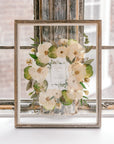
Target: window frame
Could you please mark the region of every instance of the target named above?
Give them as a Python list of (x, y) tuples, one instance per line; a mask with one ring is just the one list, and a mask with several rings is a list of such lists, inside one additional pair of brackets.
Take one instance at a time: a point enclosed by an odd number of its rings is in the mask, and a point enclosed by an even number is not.
[[(8, 99), (0, 99), (0, 110), (3, 110), (3, 113), (0, 113), (0, 116), (13, 116), (13, 113), (10, 114), (12, 115), (4, 113), (4, 110), (14, 110), (14, 98), (10, 98)], [(33, 4), (34, 8), (34, 19), (37, 20), (35, 19), (40, 19), (41, 21), (42, 17), (42, 0), (33, 0), (34, 2), (33, 1), (34, 5)], [(77, 19), (84, 19), (84, 0), (79, 0), (81, 1), (76, 0), (77, 4), (76, 9), (77, 7), (76, 18)], [(53, 18), (53, 12), (54, 8), (53, 4), (53, 0), (49, 0), (49, 19), (52, 20)], [(104, 99), (103, 97), (102, 102), (102, 108), (103, 110), (104, 105), (107, 110), (108, 110), (107, 106), (105, 106), (104, 102), (105, 104), (105, 102), (109, 102), (109, 104), (110, 106), (110, 103), (114, 103), (114, 98), (110, 99), (111, 98), (107, 99)], [(7, 50), (12, 49), (14, 50), (14, 46), (0, 46), (0, 49), (4, 50), (7, 49)], [(67, 4), (67, 20), (71, 19), (70, 18), (69, 13), (69, 0), (66, 0)], [(102, 50), (107, 50), (114, 49), (114, 46), (102, 46)], [(23, 49), (30, 48), (32, 47), (28, 47), (25, 46), (21, 47)], [(24, 100), (22, 101), (26, 103), (27, 101), (26, 99), (22, 99)], [(91, 99), (93, 100), (89, 100), (91, 101), (95, 101), (95, 99)], [(69, 29), (70, 28), (67, 28), (67, 32)], [(83, 31), (83, 29), (79, 30), (82, 31)], [(38, 32), (38, 30), (35, 31)], [(109, 116), (108, 113), (107, 115)], [(95, 48), (94, 46), (93, 48)], [(114, 114), (113, 115), (114, 117)]]

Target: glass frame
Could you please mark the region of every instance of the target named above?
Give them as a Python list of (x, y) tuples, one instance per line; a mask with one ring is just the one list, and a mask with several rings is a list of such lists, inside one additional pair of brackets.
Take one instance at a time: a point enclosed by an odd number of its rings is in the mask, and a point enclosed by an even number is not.
[[(83, 128), (91, 127), (95, 127), (99, 128), (101, 125), (101, 21), (99, 20), (76, 20), (52, 21), (33, 20), (15, 20), (15, 54), (15, 127), (85, 127)], [(28, 124), (20, 124), (18, 120), (19, 116), (19, 108), (18, 89), (18, 83), (19, 85), (18, 76), (18, 25), (20, 24), (33, 24), (35, 26), (51, 26), (49, 25), (57, 26), (55, 25), (64, 26), (69, 26), (74, 25), (75, 27), (76, 23), (78, 25), (82, 25), (86, 24), (87, 25), (91, 24), (96, 25), (97, 30), (96, 35), (96, 55), (97, 61), (96, 59), (97, 66), (97, 70), (96, 75), (97, 73), (96, 80), (96, 106), (96, 118), (97, 122), (94, 124), (32, 124), (34, 123)]]

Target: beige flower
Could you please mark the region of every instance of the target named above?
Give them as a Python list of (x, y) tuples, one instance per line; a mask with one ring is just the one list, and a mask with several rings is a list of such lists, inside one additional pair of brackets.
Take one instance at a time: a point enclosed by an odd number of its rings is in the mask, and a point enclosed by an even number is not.
[(48, 63), (49, 61), (48, 53), (48, 49), (52, 46), (52, 44), (48, 42), (44, 42), (44, 43), (39, 45), (38, 47), (38, 51), (37, 55), (39, 59), (42, 63)]
[(53, 95), (56, 99), (61, 97), (61, 91), (59, 90), (53, 89), (52, 94), (53, 92)]
[(69, 98), (73, 100), (80, 99), (83, 97), (83, 90), (78, 90), (71, 87), (68, 87), (67, 94)]
[(84, 50), (82, 46), (76, 42), (77, 43), (72, 44), (69, 46), (68, 47), (68, 51), (67, 55), (71, 61), (75, 58), (78, 60), (76, 61), (78, 61), (83, 58), (84, 58), (84, 51), (82, 50)]
[(58, 41), (58, 45), (66, 45), (68, 43), (68, 39), (61, 39)]
[(83, 89), (79, 82), (79, 80), (78, 82), (75, 76), (70, 76), (68, 79), (68, 85), (67, 90), (69, 87), (77, 90), (82, 90)]
[(31, 59), (27, 59), (26, 62), (28, 65), (32, 64), (32, 60)]
[(53, 110), (56, 104), (53, 94), (53, 90), (49, 90), (49, 89), (45, 92), (41, 92), (39, 98), (39, 104), (45, 108), (47, 110)]
[(35, 48), (31, 48), (31, 52), (36, 52), (36, 49)]
[(76, 77), (77, 81), (79, 81), (80, 82), (84, 80), (86, 73), (86, 66), (80, 63), (73, 63), (73, 64), (69, 66), (69, 75), (72, 75)]
[(33, 67), (29, 68), (28, 72), (29, 70), (29, 73), (33, 79), (39, 81), (37, 82), (41, 83), (45, 80), (48, 73), (48, 68), (46, 67), (41, 67), (35, 66), (37, 67)]
[(66, 57), (67, 53), (67, 48), (64, 46), (60, 46), (62, 47), (58, 47), (57, 52), (57, 57), (61, 57), (62, 58)]

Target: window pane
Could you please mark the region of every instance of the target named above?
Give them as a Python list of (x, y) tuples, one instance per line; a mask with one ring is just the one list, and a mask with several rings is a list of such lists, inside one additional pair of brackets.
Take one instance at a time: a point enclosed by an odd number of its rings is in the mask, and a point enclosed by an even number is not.
[(103, 98), (114, 98), (114, 50), (103, 50), (102, 55), (102, 90), (103, 88), (102, 94)]
[(33, 19), (33, 0), (8, 0), (7, 2), (4, 0), (0, 0), (0, 45), (3, 46), (14, 45), (14, 20), (17, 19)]
[(12, 50), (0, 50), (0, 99), (3, 98), (3, 99), (8, 98), (14, 98), (14, 51)]
[(112, 0), (85, 0), (85, 11), (84, 16), (85, 14), (85, 19), (98, 20), (102, 20), (102, 45), (114, 45), (114, 39), (113, 41), (114, 37), (114, 1)]

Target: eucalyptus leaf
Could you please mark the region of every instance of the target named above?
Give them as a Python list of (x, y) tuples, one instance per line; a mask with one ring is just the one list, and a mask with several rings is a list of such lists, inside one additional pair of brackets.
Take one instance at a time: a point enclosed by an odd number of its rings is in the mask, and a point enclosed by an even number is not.
[(84, 100), (80, 99), (81, 107), (83, 105), (83, 101)]
[(33, 86), (35, 91), (38, 92), (40, 92), (40, 86), (38, 82), (35, 82)]
[(31, 95), (32, 95), (34, 91), (33, 91), (28, 94)]
[(85, 40), (85, 44), (88, 44), (89, 42), (88, 37), (86, 37)]
[(30, 81), (28, 82), (26, 87), (26, 91), (30, 89), (31, 87), (32, 89), (32, 80), (28, 80)]
[(71, 61), (67, 55), (66, 57), (66, 61), (70, 63), (71, 65), (75, 60), (75, 58)]
[(36, 93), (32, 95), (31, 98), (37, 98), (38, 95)]
[(28, 66), (24, 68), (24, 78), (28, 80), (31, 80), (32, 78), (30, 74), (29, 75), (29, 71), (28, 71), (31, 66)]
[(94, 46), (87, 47), (89, 46), (84, 46), (85, 48), (85, 53), (88, 53), (93, 47)]
[(42, 88), (43, 86), (44, 91), (46, 91), (48, 87), (48, 83), (47, 80), (44, 80), (43, 83)]
[(91, 64), (94, 60), (95, 59), (90, 59), (86, 61), (85, 60), (84, 64)]
[(53, 95), (49, 100), (51, 100), (55, 97)]
[(84, 32), (83, 35), (84, 37), (88, 37)]

